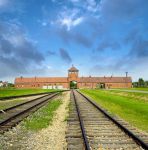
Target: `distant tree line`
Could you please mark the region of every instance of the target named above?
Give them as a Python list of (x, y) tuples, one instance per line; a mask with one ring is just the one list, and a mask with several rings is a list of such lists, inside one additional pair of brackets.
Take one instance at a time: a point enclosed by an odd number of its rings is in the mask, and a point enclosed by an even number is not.
[(143, 78), (139, 78), (138, 82), (133, 82), (132, 85), (133, 83), (133, 87), (148, 87), (148, 81), (144, 81)]
[(14, 87), (14, 84), (12, 83), (0, 81), (0, 88), (10, 88)]

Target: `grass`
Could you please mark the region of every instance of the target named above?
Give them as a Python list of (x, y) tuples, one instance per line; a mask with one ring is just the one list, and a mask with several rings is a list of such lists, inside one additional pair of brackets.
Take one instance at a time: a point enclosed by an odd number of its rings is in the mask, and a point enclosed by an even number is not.
[[(142, 87), (144, 88), (123, 88), (119, 90), (133, 90), (144, 91), (148, 91), (148, 88), (146, 87)], [(118, 90), (118, 89), (117, 88), (117, 90)]]
[(131, 88), (131, 90), (137, 90), (148, 91), (148, 88), (144, 87), (146, 88)]
[(70, 109), (71, 107), (71, 103), (69, 102), (65, 109), (69, 111), (68, 112), (66, 116), (65, 117), (64, 121), (67, 121), (69, 117)]
[(134, 126), (144, 131), (148, 132), (148, 101), (146, 101), (140, 100), (135, 97), (130, 97), (130, 92), (129, 94), (125, 96), (114, 93), (114, 94), (108, 91), (96, 90), (84, 90), (86, 89), (80, 91), (82, 92), (93, 99), (95, 101), (101, 106), (109, 111), (111, 114), (116, 115), (122, 118), (127, 121)]
[(40, 93), (49, 92), (56, 91), (58, 90), (50, 89), (0, 89), (0, 97), (4, 97), (15, 96), (23, 95), (32, 94)]
[(131, 92), (123, 91), (109, 90), (108, 93), (115, 95), (115, 94), (121, 96), (131, 98), (135, 100), (146, 102), (148, 102), (148, 93), (141, 93)]
[(53, 117), (55, 114), (55, 112), (57, 109), (62, 103), (63, 102), (59, 99), (60, 100), (54, 100), (50, 102), (45, 106), (40, 109), (36, 112), (27, 118), (22, 122), (22, 126), (26, 128), (28, 130), (38, 131), (44, 128), (46, 128), (51, 124), (52, 124)]

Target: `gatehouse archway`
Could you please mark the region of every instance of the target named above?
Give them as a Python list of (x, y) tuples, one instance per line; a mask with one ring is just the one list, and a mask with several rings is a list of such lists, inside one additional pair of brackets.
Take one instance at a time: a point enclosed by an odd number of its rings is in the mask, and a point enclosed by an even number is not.
[(70, 89), (77, 89), (77, 81), (70, 81), (69, 85), (70, 83)]

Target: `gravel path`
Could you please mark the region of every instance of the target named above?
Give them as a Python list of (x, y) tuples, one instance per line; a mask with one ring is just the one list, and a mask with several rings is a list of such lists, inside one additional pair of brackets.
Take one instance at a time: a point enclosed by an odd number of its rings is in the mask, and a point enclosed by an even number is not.
[(58, 109), (57, 108), (56, 114), (53, 119), (52, 126), (51, 124), (48, 128), (42, 129), (43, 130), (37, 132), (33, 131), (28, 131), (21, 126), (20, 124), (8, 132), (7, 131), (4, 135), (0, 135), (0, 150), (2, 149), (3, 150), (61, 150), (65, 149), (66, 150), (67, 146), (65, 136), (65, 134), (67, 126), (67, 121), (65, 121), (65, 120), (68, 115), (68, 106), (70, 98), (70, 92), (65, 92), (60, 98), (62, 101), (63, 102)]
[(63, 103), (60, 107), (59, 107), (53, 120), (53, 121), (52, 125), (47, 128), (42, 130), (37, 133), (32, 135), (33, 136), (29, 138), (27, 143), (29, 143), (27, 149), (30, 150), (59, 150), (66, 149), (66, 146), (65, 133), (67, 125), (67, 123), (68, 122), (64, 121), (66, 117), (68, 114), (68, 109), (66, 109), (69, 103), (69, 97), (70, 99), (69, 92), (68, 92), (64, 94), (63, 95), (63, 99), (62, 97)]

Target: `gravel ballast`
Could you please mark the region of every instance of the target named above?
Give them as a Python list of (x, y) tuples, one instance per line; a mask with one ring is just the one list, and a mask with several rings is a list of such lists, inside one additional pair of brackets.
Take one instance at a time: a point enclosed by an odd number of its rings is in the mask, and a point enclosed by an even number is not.
[(65, 138), (65, 134), (67, 126), (67, 122), (65, 120), (68, 114), (68, 109), (67, 109), (69, 102), (70, 96), (70, 92), (64, 92), (60, 98), (62, 101), (62, 103), (56, 111), (52, 124), (48, 126), (48, 127), (37, 132), (33, 131), (29, 131), (25, 129), (21, 126), (21, 124), (11, 130), (3, 135), (0, 135), (0, 149), (5, 150), (15, 149), (16, 150), (60, 150), (67, 149), (66, 139)]

